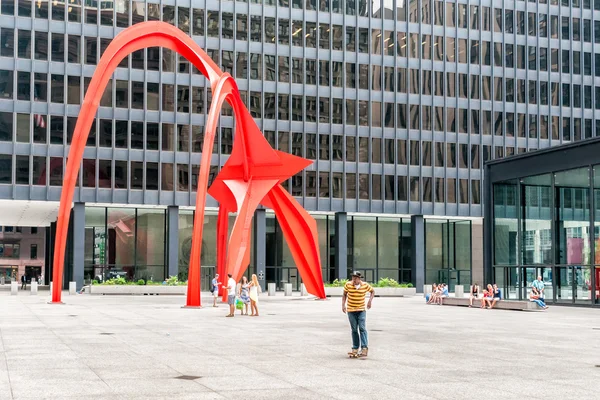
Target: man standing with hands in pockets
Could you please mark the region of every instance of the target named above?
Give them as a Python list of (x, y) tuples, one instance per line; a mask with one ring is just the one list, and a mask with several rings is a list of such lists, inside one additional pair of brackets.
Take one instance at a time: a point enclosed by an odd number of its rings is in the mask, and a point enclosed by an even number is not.
[[(348, 315), (352, 333), (352, 350), (348, 354), (351, 358), (362, 357), (366, 357), (368, 353), (368, 336), (366, 328), (366, 309), (370, 309), (374, 295), (374, 290), (370, 284), (362, 281), (362, 275), (358, 270), (352, 273), (352, 280), (346, 283), (343, 294), (342, 303), (342, 311)], [(367, 291), (371, 294), (365, 309), (365, 299)], [(361, 350), (359, 354), (359, 345)]]

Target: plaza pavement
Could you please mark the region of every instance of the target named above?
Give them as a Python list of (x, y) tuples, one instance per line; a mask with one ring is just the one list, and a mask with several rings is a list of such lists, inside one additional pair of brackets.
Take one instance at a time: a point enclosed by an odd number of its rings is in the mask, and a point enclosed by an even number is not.
[(226, 307), (182, 310), (183, 296), (64, 296), (65, 305), (48, 305), (48, 292), (35, 296), (21, 292), (16, 297), (0, 291), (0, 399), (311, 399), (596, 399), (600, 392), (600, 309), (551, 307), (547, 312), (516, 312), (424, 305), (421, 297), (376, 299), (368, 317), (370, 333), (370, 355), (368, 359), (348, 359), (346, 355), (351, 343), (347, 318), (341, 313), (339, 297), (322, 302), (311, 299), (260, 296), (260, 318), (245, 317), (225, 318)]

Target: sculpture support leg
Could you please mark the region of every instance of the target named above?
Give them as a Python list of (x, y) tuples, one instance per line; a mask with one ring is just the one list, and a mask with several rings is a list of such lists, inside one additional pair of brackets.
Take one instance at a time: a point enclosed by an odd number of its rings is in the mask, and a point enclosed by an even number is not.
[(200, 261), (206, 199), (212, 150), (221, 106), (232, 87), (230, 83), (231, 77), (226, 74), (217, 84), (210, 110), (207, 117), (207, 123), (204, 138), (203, 151), (203, 155), (201, 159), (196, 198), (196, 209), (194, 221), (188, 276), (187, 307), (201, 307), (201, 270)]
[(277, 185), (268, 195), (268, 201), (269, 205), (274, 211), (299, 272), (308, 292), (319, 298), (326, 298), (323, 282), (316, 222), (281, 185)]

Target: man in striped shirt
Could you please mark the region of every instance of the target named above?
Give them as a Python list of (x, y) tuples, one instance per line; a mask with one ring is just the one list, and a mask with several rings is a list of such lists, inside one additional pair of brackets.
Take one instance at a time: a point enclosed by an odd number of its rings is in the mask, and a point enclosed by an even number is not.
[[(348, 315), (352, 333), (352, 351), (348, 353), (350, 357), (355, 357), (359, 356), (366, 357), (368, 352), (368, 337), (366, 327), (366, 309), (370, 309), (374, 295), (374, 290), (371, 285), (362, 281), (362, 275), (358, 270), (352, 273), (352, 280), (345, 284), (342, 303), (342, 311)], [(365, 297), (368, 291), (370, 296), (365, 309)], [(358, 352), (359, 345), (361, 349), (360, 355)]]

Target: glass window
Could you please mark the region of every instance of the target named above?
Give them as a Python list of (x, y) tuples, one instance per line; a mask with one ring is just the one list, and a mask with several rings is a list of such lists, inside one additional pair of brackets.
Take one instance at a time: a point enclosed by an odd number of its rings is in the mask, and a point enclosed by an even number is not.
[(279, 26), (278, 34), (279, 42), (280, 44), (289, 45), (290, 25), (290, 24), (289, 20), (285, 19), (281, 19), (280, 18), (278, 28)]
[(158, 150), (159, 136), (159, 123), (152, 123), (148, 122), (146, 125), (146, 150)]
[[(192, 34), (195, 35), (203, 36), (205, 35), (204, 28), (205, 30), (204, 15), (204, 10), (202, 9), (193, 8), (192, 11), (193, 20), (192, 21)], [(148, 5), (151, 6), (151, 4)]]
[(67, 96), (68, 104), (74, 104), (76, 105), (81, 103), (81, 93), (80, 95), (81, 87), (81, 80), (79, 76), (68, 76), (67, 79), (68, 86), (67, 89)]
[(122, 80), (116, 80), (115, 95), (116, 107), (125, 108), (129, 108), (129, 103), (128, 99), (129, 95), (129, 82)]
[[(31, 31), (23, 30), (18, 30), (18, 44), (17, 42), (18, 50), (18, 57), (23, 58), (30, 59), (31, 57), (32, 35)], [(3, 37), (2, 42), (5, 41)]]
[[(444, 167), (444, 162), (445, 156), (444, 151), (445, 153), (445, 148), (444, 143), (438, 142), (435, 145), (435, 167)], [(443, 195), (442, 198), (443, 200)]]
[[(17, 100), (25, 100), (30, 101), (30, 91), (31, 87), (30, 80), (30, 73), (26, 72), (18, 71), (17, 74)], [(10, 85), (12, 87), (12, 81)]]
[(59, 75), (51, 74), (51, 102), (58, 103), (64, 103), (64, 75)]
[(369, 175), (367, 174), (358, 174), (359, 176), (359, 199), (364, 200), (369, 200)]
[(130, 1), (122, 0), (118, 0), (115, 5), (116, 21), (116, 26), (119, 27), (125, 28), (129, 26), (129, 9)]
[(418, 23), (419, 21), (419, 10), (418, 1), (416, 0), (409, 0), (409, 7), (408, 11), (409, 15), (408, 17), (408, 21), (412, 23)]
[(15, 184), (29, 185), (29, 156), (24, 156), (16, 155), (15, 174)]
[(419, 202), (420, 200), (419, 178), (420, 177), (410, 177), (410, 200), (415, 202)]
[(78, 36), (69, 35), (68, 40), (68, 63), (80, 63), (81, 38)]
[(93, 37), (85, 37), (85, 64), (93, 65), (97, 65), (97, 57), (98, 43), (97, 38)]
[(239, 40), (247, 41), (248, 39), (248, 22), (247, 15), (243, 14), (237, 14), (236, 17), (236, 39)]
[(547, 264), (551, 263), (552, 255), (552, 248), (550, 231), (551, 227), (551, 212), (550, 208), (551, 190), (551, 176), (548, 174), (523, 178), (521, 182), (522, 197), (523, 201), (522, 206), (523, 210), (522, 229), (523, 237), (521, 241), (522, 246), (521, 251), (523, 264), (529, 265), (534, 264)]
[(207, 11), (207, 36), (214, 37), (218, 37), (219, 35), (219, 25), (220, 23), (219, 18), (218, 11)]
[(397, 179), (397, 197), (398, 201), (407, 201), (408, 199), (408, 192), (407, 177), (405, 176), (398, 176)]
[(12, 169), (13, 171), (12, 162), (12, 156), (8, 155), (0, 154), (0, 183), (8, 184), (12, 183)]
[(528, 14), (528, 32), (529, 36), (536, 36), (537, 32), (537, 28), (536, 13), (530, 12)]
[(446, 3), (446, 26), (449, 27), (455, 27), (456, 25), (456, 15), (455, 8), (456, 4), (454, 3), (448, 3), (450, 2)]
[[(158, 190), (158, 183), (159, 179), (158, 172), (158, 163), (146, 162), (146, 190)], [(135, 176), (136, 171), (133, 167), (133, 161), (132, 163), (132, 172)]]
[(406, 33), (401, 32), (397, 32), (397, 42), (396, 46), (397, 56), (402, 57), (406, 57), (407, 55), (407, 37)]
[[(443, 26), (444, 24), (444, 5), (443, 1), (434, 1), (434, 24), (438, 26)], [(401, 0), (400, 3), (404, 3)]]
[[(351, 268), (375, 269), (377, 266), (377, 220), (373, 217), (353, 217), (350, 225), (349, 221), (349, 228), (352, 229), (352, 246), (353, 252), (351, 256)], [(397, 234), (393, 237), (397, 238)]]
[(451, 132), (456, 132), (456, 120), (455, 109), (450, 107), (448, 107), (446, 113), (446, 120), (447, 118), (446, 128)]
[[(479, 6), (473, 5), (470, 8), (470, 12), (471, 28), (476, 30), (479, 29)], [(460, 8), (459, 6), (459, 22), (460, 20)], [(465, 17), (466, 19), (466, 14)]]
[(40, 32), (36, 31), (35, 34), (35, 60), (48, 60), (48, 33), (44, 32)]
[(173, 164), (169, 163), (162, 163), (161, 166), (161, 189), (164, 191), (172, 191), (174, 188), (174, 180), (173, 175), (175, 172), (173, 168)]

